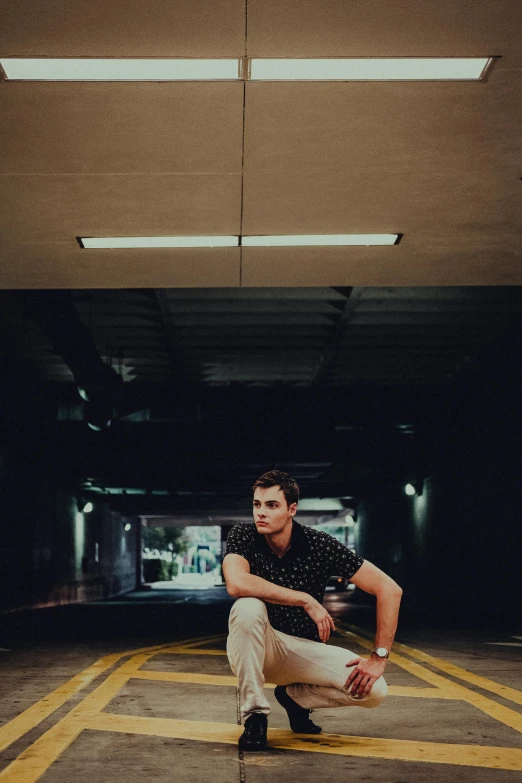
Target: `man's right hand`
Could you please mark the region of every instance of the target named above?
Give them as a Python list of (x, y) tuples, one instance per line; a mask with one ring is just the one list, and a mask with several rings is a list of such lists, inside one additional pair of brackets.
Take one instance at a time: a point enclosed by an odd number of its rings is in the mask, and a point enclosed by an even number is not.
[(329, 639), (331, 631), (335, 629), (334, 621), (327, 611), (319, 602), (309, 595), (306, 595), (306, 600), (303, 607), (312, 620), (316, 623), (321, 641), (325, 642)]

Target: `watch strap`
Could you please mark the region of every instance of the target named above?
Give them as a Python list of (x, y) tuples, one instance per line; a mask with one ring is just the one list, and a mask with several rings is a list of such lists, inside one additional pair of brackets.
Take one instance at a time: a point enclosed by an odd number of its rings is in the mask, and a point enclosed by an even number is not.
[(374, 653), (380, 658), (384, 659), (389, 657), (389, 651), (387, 648), (383, 647), (380, 647), (376, 648), (372, 648), (371, 652)]

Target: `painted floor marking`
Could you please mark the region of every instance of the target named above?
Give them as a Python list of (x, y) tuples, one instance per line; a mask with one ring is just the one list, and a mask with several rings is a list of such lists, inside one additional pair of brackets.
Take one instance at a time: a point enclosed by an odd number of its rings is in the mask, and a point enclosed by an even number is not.
[[(320, 738), (314, 739), (282, 729), (268, 729), (269, 746), (283, 749), (325, 753), (347, 756), (359, 756), (408, 761), (418, 761), (511, 770), (522, 770), (522, 750), (514, 748), (492, 747), (390, 739), (332, 734), (321, 734)], [(102, 713), (88, 718), (85, 725), (87, 729), (103, 731), (129, 732), (154, 736), (231, 744), (236, 744), (243, 727), (231, 724), (151, 718), (110, 713)]]
[[(161, 650), (163, 646), (168, 646), (172, 652), (175, 648), (175, 644), (169, 642), (168, 645), (157, 645), (105, 656), (81, 672), (37, 702), (0, 728), (0, 753), (40, 723), (80, 691), (120, 660), (125, 657), (147, 651)], [(205, 641), (194, 639), (184, 640), (178, 644), (187, 646), (197, 641), (203, 643), (217, 640), (213, 637), (206, 637)]]
[[(394, 641), (393, 646), (394, 650), (403, 652), (413, 659), (429, 664), (459, 679), (463, 680), (518, 704), (522, 705), (522, 692), (516, 689), (503, 685), (492, 680), (472, 673), (447, 661), (436, 657), (424, 652), (400, 643)], [(343, 623), (342, 626), (351, 629), (352, 633), (359, 638), (364, 641), (364, 647), (369, 649), (374, 646), (365, 637), (361, 636), (361, 630), (356, 627)]]
[[(130, 660), (125, 662), (92, 692), (88, 695), (65, 716), (39, 738), (4, 769), (0, 774), (1, 783), (35, 783), (45, 772), (72, 743), (85, 728), (86, 720), (97, 715), (114, 697), (137, 669), (153, 656), (163, 652), (163, 648), (156, 646), (135, 651)], [(218, 638), (223, 637), (206, 637), (201, 643)], [(119, 658), (128, 656), (129, 652), (120, 653)], [(181, 645), (194, 640), (184, 640)], [(174, 648), (173, 643), (168, 646)]]
[[(238, 682), (236, 677), (227, 675), (212, 675), (200, 673), (168, 672), (141, 669), (133, 672), (130, 678), (137, 679), (155, 681), (187, 683), (218, 686), (237, 687)], [(388, 686), (388, 695), (411, 697), (446, 699), (453, 699), (454, 697), (443, 692), (438, 688), (430, 688), (410, 686)], [(266, 682), (265, 688), (274, 690), (275, 684)]]
[[(147, 648), (119, 654), (116, 659), (132, 656), (125, 661), (66, 715), (21, 754), (0, 773), (0, 783), (35, 783), (84, 730), (112, 731), (235, 744), (242, 727), (228, 724), (151, 718), (118, 714), (103, 711), (124, 685), (133, 679), (178, 682), (198, 682), (202, 684), (237, 685), (234, 677), (176, 672), (158, 672), (140, 668), (152, 658), (163, 653), (224, 655), (224, 650), (201, 649), (196, 646), (226, 638), (219, 636)], [(269, 729), (270, 745), (283, 749), (409, 761), (417, 761), (522, 771), (522, 751), (516, 748), (467, 745), (367, 737), (322, 734), (320, 738), (301, 737), (288, 730)], [(443, 677), (396, 653), (392, 653), (391, 660), (402, 668), (434, 687), (390, 687), (390, 695), (397, 695), (462, 700), (472, 704), (510, 727), (522, 730), (522, 715)], [(354, 632), (341, 632), (343, 636), (350, 636), (365, 649), (371, 647), (371, 642)], [(412, 650), (417, 658), (426, 655), (420, 651)]]
[[(390, 652), (389, 660), (415, 676), (439, 688), (451, 698), (464, 701), (476, 707), (486, 714), (522, 734), (522, 714), (500, 704), (479, 693), (474, 692), (462, 685), (449, 680), (441, 675), (430, 671), (419, 664), (409, 660), (396, 653)], [(374, 646), (369, 640), (352, 632), (339, 631), (342, 635), (352, 637), (363, 647), (370, 649)], [(401, 644), (402, 650), (406, 647)], [(423, 655), (420, 651), (414, 651)]]
[(204, 655), (221, 656), (226, 656), (226, 651), (218, 649), (200, 649), (185, 647), (180, 647), (176, 649), (166, 649), (162, 651), (163, 653), (174, 654)]
[(101, 674), (107, 670), (123, 656), (116, 654), (106, 656), (75, 676), (66, 683), (59, 687), (24, 711), (6, 724), (0, 727), (0, 751), (2, 751), (49, 716), (63, 704)]

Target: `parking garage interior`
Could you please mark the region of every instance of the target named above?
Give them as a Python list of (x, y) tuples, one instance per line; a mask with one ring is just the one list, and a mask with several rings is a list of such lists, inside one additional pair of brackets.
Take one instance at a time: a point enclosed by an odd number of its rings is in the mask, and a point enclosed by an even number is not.
[(518, 287), (435, 289), (252, 289), (2, 292), (3, 504), (3, 609), (14, 610), (113, 596), (135, 588), (142, 580), (140, 535), (143, 526), (231, 525), (251, 520), (251, 484), (264, 471), (279, 467), (295, 476), (301, 488), (300, 520), (312, 525), (353, 515), (356, 548), (405, 586), (405, 607), (449, 622), (468, 624), (482, 620), (511, 624), (519, 606), (518, 526), (520, 415), (520, 301)]
[[(521, 242), (522, 17), (518, 0), (365, 0), (174, 0), (89, 0), (20, 0), (0, 7), (0, 662), (0, 783), (168, 780), (262, 783), (284, 775), (288, 782), (355, 777), (380, 783), (451, 782), (511, 783), (522, 769), (521, 596)], [(378, 710), (323, 710), (321, 738), (297, 736), (266, 682), (270, 705), (269, 746), (264, 754), (238, 752), (238, 691), (226, 655), (227, 618), (233, 602), (222, 579), (221, 564), (231, 528), (252, 521), (252, 483), (271, 468), (289, 472), (301, 486), (297, 521), (330, 533), (391, 576), (403, 589), (398, 629), (386, 672), (390, 695)], [(336, 625), (330, 642), (363, 657), (373, 648), (377, 618), (375, 597), (332, 575), (323, 600)]]

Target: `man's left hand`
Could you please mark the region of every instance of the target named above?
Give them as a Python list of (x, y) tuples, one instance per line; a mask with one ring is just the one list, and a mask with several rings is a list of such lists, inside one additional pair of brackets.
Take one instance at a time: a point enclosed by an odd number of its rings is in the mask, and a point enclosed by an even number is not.
[(386, 659), (380, 659), (376, 657), (366, 658), (357, 657), (349, 661), (346, 665), (348, 667), (354, 667), (349, 676), (344, 686), (347, 691), (351, 688), (351, 695), (357, 698), (362, 698), (368, 696), (373, 685), (378, 678), (383, 675), (386, 665)]

